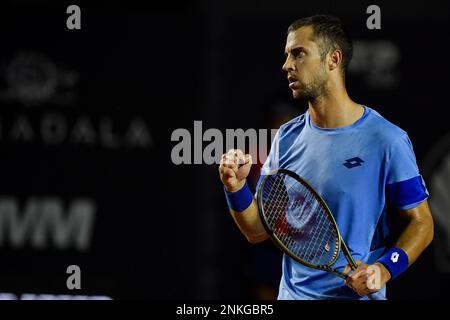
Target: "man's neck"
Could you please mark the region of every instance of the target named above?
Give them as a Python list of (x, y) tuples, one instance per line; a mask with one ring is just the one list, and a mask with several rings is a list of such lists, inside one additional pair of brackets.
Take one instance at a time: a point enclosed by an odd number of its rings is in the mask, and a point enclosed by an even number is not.
[[(309, 111), (313, 124), (322, 128), (337, 128), (351, 125), (361, 118), (364, 112), (364, 108), (360, 105), (352, 101), (345, 90), (336, 90), (334, 94), (330, 94), (314, 101), (309, 101)], [(336, 94), (336, 92), (340, 92), (340, 94)]]

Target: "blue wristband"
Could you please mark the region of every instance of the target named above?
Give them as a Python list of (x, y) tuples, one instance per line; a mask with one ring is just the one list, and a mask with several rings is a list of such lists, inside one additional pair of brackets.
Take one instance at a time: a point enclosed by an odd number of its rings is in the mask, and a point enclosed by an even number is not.
[(381, 263), (387, 268), (391, 275), (391, 278), (394, 279), (396, 278), (403, 272), (408, 268), (409, 260), (407, 255), (401, 248), (393, 247), (383, 255), (379, 260), (377, 261)]
[(246, 181), (244, 185), (239, 191), (235, 192), (228, 192), (224, 186), (224, 189), (227, 202), (229, 208), (235, 210), (233, 211), (241, 212), (245, 210), (249, 207), (253, 200), (253, 195), (247, 183)]

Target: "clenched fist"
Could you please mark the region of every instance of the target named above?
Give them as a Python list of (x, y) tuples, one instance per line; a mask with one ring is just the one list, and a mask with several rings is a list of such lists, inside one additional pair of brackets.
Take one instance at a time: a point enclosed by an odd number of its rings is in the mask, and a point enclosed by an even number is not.
[(237, 149), (230, 149), (227, 153), (222, 155), (221, 162), (219, 168), (220, 178), (228, 192), (235, 192), (241, 189), (244, 185), (252, 164), (252, 159), (250, 154), (244, 154), (241, 150)]

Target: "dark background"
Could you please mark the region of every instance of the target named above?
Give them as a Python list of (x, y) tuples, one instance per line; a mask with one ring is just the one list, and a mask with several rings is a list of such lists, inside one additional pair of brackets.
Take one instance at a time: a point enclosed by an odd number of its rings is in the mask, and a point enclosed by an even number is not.
[[(420, 1), (413, 4), (383, 1), (308, 1), (210, 1), (206, 0), (170, 2), (106, 1), (22, 1), (1, 1), (0, 13), (0, 293), (28, 293), (100, 295), (120, 299), (163, 299), (272, 298), (276, 293), (281, 271), (281, 254), (268, 242), (253, 246), (247, 243), (228, 214), (216, 165), (174, 165), (171, 160), (172, 131), (182, 127), (193, 133), (194, 120), (202, 121), (203, 128), (276, 128), (279, 122), (304, 112), (305, 106), (294, 104), (282, 69), (286, 29), (297, 18), (320, 13), (336, 14), (347, 24), (355, 41), (355, 52), (347, 80), (348, 90), (353, 100), (371, 107), (408, 132), (430, 192), (441, 195), (442, 201), (434, 205), (432, 214), (438, 214), (435, 241), (411, 269), (389, 286), (388, 299), (444, 299), (449, 297), (450, 257), (449, 203), (445, 195), (450, 194), (450, 168), (447, 156), (450, 152), (447, 97), (450, 66), (446, 60), (446, 43), (450, 37), (450, 4), (444, 1)], [(78, 199), (89, 199), (94, 205), (95, 216), (87, 247), (81, 250), (71, 241), (58, 248), (56, 228), (50, 228), (47, 199), (61, 203), (61, 221), (69, 221), (71, 204)], [(80, 266), (82, 273), (82, 290), (68, 290), (66, 268), (73, 264)], [(81, 7), (81, 30), (68, 30), (66, 9), (72, 3)], [(381, 9), (381, 30), (368, 30), (366, 7), (376, 3)], [(41, 204), (32, 219), (26, 222), (35, 203)], [(12, 201), (17, 205), (13, 217), (6, 208)], [(44, 242), (37, 241), (36, 228), (42, 228)], [(13, 233), (23, 240), (17, 245)]]

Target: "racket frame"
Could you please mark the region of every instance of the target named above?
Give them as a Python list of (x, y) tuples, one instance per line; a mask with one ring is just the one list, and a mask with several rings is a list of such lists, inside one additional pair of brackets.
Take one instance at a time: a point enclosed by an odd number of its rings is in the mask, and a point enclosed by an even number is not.
[[(338, 257), (341, 250), (353, 271), (357, 268), (357, 264), (351, 255), (347, 246), (342, 238), (335, 219), (326, 203), (314, 188), (304, 179), (292, 171), (284, 169), (280, 169), (269, 172), (269, 174), (264, 177), (260, 184), (257, 194), (257, 198), (258, 212), (263, 225), (273, 242), (292, 259), (308, 267), (329, 272), (334, 274), (344, 279), (347, 279), (348, 275), (345, 274), (332, 268)], [(326, 265), (315, 265), (303, 260), (298, 257), (279, 240), (269, 226), (264, 214), (264, 209), (262, 201), (262, 197), (263, 187), (266, 181), (271, 176), (276, 174), (281, 173), (289, 176), (295, 179), (310, 191), (324, 210), (328, 217), (328, 218), (332, 223), (338, 238), (337, 239), (335, 253), (333, 259)]]

